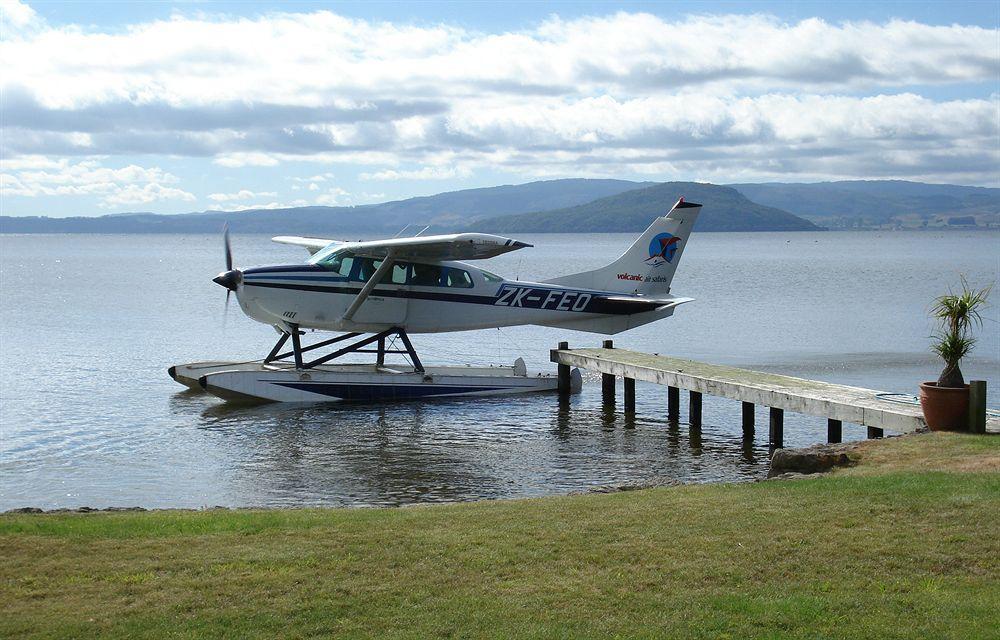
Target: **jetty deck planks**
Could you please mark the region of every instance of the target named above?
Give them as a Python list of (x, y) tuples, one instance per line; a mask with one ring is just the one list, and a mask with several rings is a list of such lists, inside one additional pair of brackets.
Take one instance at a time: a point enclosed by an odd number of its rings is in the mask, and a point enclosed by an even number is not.
[[(622, 349), (594, 348), (573, 349), (562, 348), (551, 351), (551, 361), (560, 364), (731, 399), (859, 425), (902, 433), (912, 432), (926, 427), (920, 406), (899, 403), (879, 398), (880, 391), (696, 361)], [(987, 431), (1000, 432), (1000, 419), (990, 416), (987, 420)]]

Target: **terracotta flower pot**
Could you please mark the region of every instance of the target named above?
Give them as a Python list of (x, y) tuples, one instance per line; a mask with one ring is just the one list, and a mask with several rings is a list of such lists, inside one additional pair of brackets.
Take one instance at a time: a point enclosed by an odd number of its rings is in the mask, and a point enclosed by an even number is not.
[(939, 387), (936, 382), (922, 382), (920, 386), (920, 402), (926, 423), (931, 430), (938, 431), (963, 431), (967, 429), (969, 397), (969, 385), (959, 388)]

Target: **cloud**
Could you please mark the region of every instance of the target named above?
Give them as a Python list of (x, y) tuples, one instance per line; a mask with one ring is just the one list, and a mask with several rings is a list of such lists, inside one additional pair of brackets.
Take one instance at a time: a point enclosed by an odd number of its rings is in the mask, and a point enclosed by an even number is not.
[(98, 161), (90, 160), (74, 163), (64, 160), (53, 162), (15, 162), (13, 167), (5, 166), (5, 170), (14, 169), (0, 175), (0, 189), (4, 197), (13, 196), (33, 197), (44, 196), (97, 196), (102, 206), (109, 207), (166, 200), (195, 201), (195, 195), (176, 187), (165, 186), (179, 181), (175, 176), (156, 167), (145, 168), (135, 165), (128, 165), (117, 169), (102, 166)]
[(213, 162), (221, 166), (228, 167), (263, 166), (274, 166), (279, 164), (279, 159), (272, 154), (257, 152), (236, 152), (234, 153), (220, 153)]
[(328, 180), (334, 178), (334, 174), (331, 172), (326, 172), (321, 174), (317, 174), (309, 177), (294, 177), (288, 178), (294, 183), (320, 183)]
[(248, 200), (261, 197), (274, 197), (278, 194), (275, 192), (254, 192), (246, 189), (242, 189), (234, 193), (212, 193), (207, 197), (216, 202), (227, 202), (243, 200)]
[[(5, 121), (0, 153), (6, 164), (36, 157), (155, 156), (206, 157), (220, 168), (273, 167), (298, 160), (379, 167), (358, 176), (366, 181), (453, 180), (490, 167), (521, 175), (640, 175), (674, 177), (732, 176), (770, 178), (791, 176), (866, 177), (946, 176), (973, 182), (995, 182), (998, 97), (991, 95), (1000, 66), (995, 30), (954, 24), (939, 26), (904, 20), (832, 23), (813, 18), (788, 23), (766, 15), (694, 15), (670, 20), (644, 13), (623, 12), (565, 20), (556, 16), (519, 30), (481, 32), (444, 24), (415, 24), (347, 18), (328, 11), (265, 14), (250, 18), (178, 11), (169, 19), (132, 24), (125, 29), (46, 25), (28, 6), (14, 2), (4, 19), (15, 35), (0, 41)], [(292, 186), (338, 202), (347, 196), (322, 189), (332, 175), (292, 179)], [(930, 98), (920, 93), (954, 84), (962, 85), (962, 99)]]
[(44, 22), (30, 6), (18, 0), (3, 0), (0, 4), (0, 29), (3, 33), (5, 38), (35, 32), (44, 26)]
[(468, 167), (427, 166), (417, 170), (384, 170), (372, 173), (362, 173), (359, 177), (364, 180), (384, 181), (405, 179), (412, 180), (441, 180), (469, 176), (472, 170)]
[(248, 204), (249, 203), (233, 203), (214, 206), (211, 208), (216, 211), (233, 212), (266, 209), (280, 209), (307, 206), (309, 202), (302, 199), (298, 199), (288, 202), (275, 202)]
[(192, 201), (196, 200), (194, 195), (177, 188), (167, 187), (154, 183), (140, 185), (130, 184), (115, 190), (100, 200), (105, 207), (113, 207), (121, 205), (143, 204), (161, 200), (173, 200)]
[(351, 193), (339, 187), (333, 187), (326, 192), (317, 196), (314, 200), (315, 204), (320, 205), (331, 206), (342, 205), (350, 202)]
[(124, 120), (124, 125), (148, 123), (147, 112), (169, 127), (248, 127), (261, 122), (275, 125), (390, 119), (441, 113), (455, 97), (491, 93), (517, 95), (586, 95), (612, 90), (675, 91), (684, 86), (737, 85), (774, 90), (780, 87), (848, 88), (992, 80), (1000, 66), (995, 55), (994, 30), (956, 25), (934, 26), (900, 20), (833, 24), (813, 18), (790, 24), (762, 15), (691, 16), (673, 22), (638, 12), (563, 21), (555, 18), (520, 32), (482, 33), (444, 25), (418, 26), (350, 19), (323, 10), (310, 13), (272, 13), (251, 20), (201, 15), (136, 24), (125, 30), (104, 33), (72, 26), (47, 28), (33, 36), (1, 43), (0, 51), (9, 63), (3, 83), (17, 98), (19, 121), (37, 119), (75, 122), (76, 127), (109, 127), (105, 114)]

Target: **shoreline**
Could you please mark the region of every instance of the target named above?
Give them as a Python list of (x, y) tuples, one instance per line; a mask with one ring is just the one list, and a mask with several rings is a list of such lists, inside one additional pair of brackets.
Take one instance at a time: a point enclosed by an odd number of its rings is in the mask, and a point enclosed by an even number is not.
[[(232, 506), (218, 505), (195, 508), (181, 507), (164, 507), (120, 506), (98, 507), (83, 506), (46, 509), (32, 506), (17, 507), (0, 512), (0, 515), (15, 514), (51, 515), (55, 514), (130, 513), (151, 513), (168, 512), (199, 513), (219, 511), (239, 512), (244, 511), (256, 512), (309, 510), (393, 510), (444, 505), (507, 502), (576, 496), (609, 494), (675, 487), (714, 485), (741, 485), (774, 480), (789, 480), (821, 475), (832, 471), (835, 467), (856, 464), (849, 454), (860, 448), (866, 439), (833, 444), (819, 444), (799, 448), (777, 449), (774, 454), (781, 452), (780, 474), (772, 474), (772, 468), (765, 477), (740, 481), (726, 480), (710, 480), (702, 482), (681, 481), (669, 478), (637, 484), (601, 485), (561, 493), (503, 498), (493, 498), (432, 502), (417, 502), (390, 506), (378, 505), (254, 506)], [(917, 434), (891, 435), (895, 438), (912, 436)]]

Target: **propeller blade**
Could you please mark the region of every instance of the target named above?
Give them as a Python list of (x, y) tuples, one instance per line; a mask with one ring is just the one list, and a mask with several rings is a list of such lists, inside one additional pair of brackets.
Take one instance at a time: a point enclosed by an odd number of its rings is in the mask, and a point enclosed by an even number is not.
[(229, 234), (229, 225), (226, 223), (223, 234), (224, 238), (225, 255), (226, 271), (231, 271), (233, 268), (233, 263), (230, 239)]

